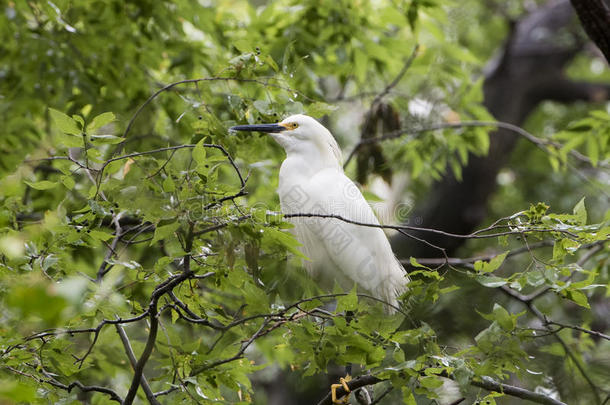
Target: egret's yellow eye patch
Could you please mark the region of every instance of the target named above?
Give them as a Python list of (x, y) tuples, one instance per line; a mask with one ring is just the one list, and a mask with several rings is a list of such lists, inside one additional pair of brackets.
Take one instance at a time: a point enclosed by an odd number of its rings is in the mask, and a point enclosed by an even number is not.
[(283, 123), (277, 124), (281, 126), (282, 126), (288, 130), (293, 130), (299, 127), (299, 125), (298, 124), (294, 122), (289, 122), (291, 123)]

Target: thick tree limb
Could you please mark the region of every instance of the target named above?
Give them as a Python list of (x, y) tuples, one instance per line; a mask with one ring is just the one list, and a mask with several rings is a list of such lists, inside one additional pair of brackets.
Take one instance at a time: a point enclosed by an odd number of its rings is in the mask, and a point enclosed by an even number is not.
[[(484, 106), (500, 121), (520, 126), (543, 100), (570, 102), (579, 100), (598, 101), (608, 98), (608, 84), (583, 83), (569, 80), (564, 75), (565, 66), (584, 48), (576, 18), (569, 0), (560, 0), (550, 2), (525, 16), (518, 21), (505, 45), (502, 56), (491, 62), (486, 74), (484, 85)], [(418, 202), (410, 218), (426, 228), (442, 229), (448, 232), (466, 234), (476, 228), (487, 216), (487, 202), (496, 189), (498, 172), (507, 164), (511, 153), (520, 137), (501, 127), (494, 134), (490, 134), (490, 146), (488, 156), (483, 157), (471, 156), (462, 173), (463, 181), (458, 181), (452, 174), (448, 174), (434, 186), (424, 200)], [(412, 243), (400, 235), (392, 237), (393, 250), (400, 258), (417, 257), (440, 257), (439, 251), (428, 246)], [(451, 254), (465, 242), (440, 235), (432, 235), (424, 237), (432, 245), (444, 247), (447, 254)], [(424, 236), (416, 232), (412, 236), (419, 237)], [(542, 31), (548, 34), (543, 36), (537, 35)]]
[(589, 37), (598, 47), (604, 55), (610, 64), (610, 7), (601, 0), (570, 0), (574, 8), (585, 31)]

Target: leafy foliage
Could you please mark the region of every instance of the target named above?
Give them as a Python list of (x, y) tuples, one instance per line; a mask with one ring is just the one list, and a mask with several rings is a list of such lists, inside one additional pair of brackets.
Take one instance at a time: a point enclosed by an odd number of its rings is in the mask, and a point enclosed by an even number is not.
[[(505, 391), (498, 385), (489, 395), (471, 386), (484, 381), (521, 381), (527, 388), (555, 395), (558, 383), (549, 379), (558, 356), (565, 373), (574, 373), (574, 391), (560, 394), (583, 404), (608, 393), (603, 367), (590, 358), (593, 353), (608, 362), (607, 336), (593, 331), (593, 306), (608, 296), (607, 246), (610, 216), (596, 204), (593, 213), (578, 190), (570, 190), (576, 206), (566, 213), (554, 212), (545, 203), (510, 205), (493, 225), (471, 234), (473, 258), (432, 262), (411, 258), (411, 282), (397, 315), (386, 316), (382, 304), (358, 290), (325, 292), (298, 270), (302, 256), (279, 210), (275, 189), (281, 150), (265, 137), (230, 134), (226, 128), (239, 122), (268, 122), (298, 111), (322, 118), (327, 114), (345, 115), (345, 107), (362, 108), (407, 67), (399, 92), (384, 95), (410, 132), (383, 143), (383, 150), (395, 172), (406, 172), (419, 189), (451, 169), (457, 177), (470, 156), (488, 153), (490, 126), (460, 126), (461, 121), (492, 121), (482, 105), (481, 81), (470, 80), (486, 55), (479, 39), (470, 39), (473, 49), (442, 31), (452, 11), (448, 2), (276, 1), (257, 7), (242, 1), (206, 6), (187, 1), (131, 2), (103, 0), (93, 6), (66, 1), (9, 3), (0, 19), (3, 35), (3, 96), (1, 149), (7, 157), (0, 164), (0, 280), (3, 326), (0, 330), (2, 400), (29, 403), (124, 400), (152, 400), (134, 373), (141, 373), (160, 401), (192, 403), (265, 403), (260, 376), (274, 364), (312, 382), (337, 365), (357, 364), (395, 389), (387, 400), (421, 404), (424, 398), (437, 398), (445, 378), (456, 380), (465, 396), (491, 404)], [(596, 109), (540, 142), (547, 156), (543, 164), (557, 173), (569, 173), (574, 161), (602, 171), (608, 168), (609, 115)], [(460, 292), (488, 298), (465, 305), (461, 315), (469, 319), (469, 329), (449, 334), (429, 312), (449, 307)], [(434, 107), (426, 116), (413, 111), (411, 101), (434, 100)], [(579, 313), (578, 324), (564, 325), (565, 311)], [(337, 124), (342, 143), (353, 143)], [(416, 42), (422, 45), (409, 63)]]

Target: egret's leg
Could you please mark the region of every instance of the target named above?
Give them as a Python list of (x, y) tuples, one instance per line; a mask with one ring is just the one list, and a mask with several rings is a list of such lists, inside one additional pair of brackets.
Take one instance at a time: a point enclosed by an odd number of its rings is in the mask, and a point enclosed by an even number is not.
[[(351, 391), (347, 383), (352, 380), (349, 374), (345, 377), (340, 378), (339, 384), (331, 384), (331, 397), (333, 404), (338, 404), (342, 405), (349, 404), (349, 394)], [(340, 399), (337, 398), (336, 390), (341, 387), (345, 390), (346, 394)]]
[[(346, 375), (344, 378), (340, 378), (340, 384), (331, 384), (331, 397), (334, 404), (349, 404), (349, 393), (351, 392), (347, 384), (351, 380), (352, 366), (354, 366), (350, 363), (345, 366), (345, 371)], [(338, 400), (336, 397), (336, 390), (341, 387), (343, 387), (346, 393), (346, 394), (343, 398)], [(348, 325), (354, 317), (354, 311), (346, 311), (345, 318)]]
[[(340, 379), (339, 384), (331, 384), (331, 397), (333, 404), (349, 404), (349, 395), (351, 391), (348, 387), (347, 382), (351, 381), (352, 366), (351, 362), (345, 366), (345, 370), (346, 376)], [(353, 311), (349, 310), (345, 312), (345, 318), (348, 325), (350, 324), (353, 319), (355, 315)], [(337, 395), (336, 390), (342, 387), (346, 393), (341, 399), (337, 399)]]

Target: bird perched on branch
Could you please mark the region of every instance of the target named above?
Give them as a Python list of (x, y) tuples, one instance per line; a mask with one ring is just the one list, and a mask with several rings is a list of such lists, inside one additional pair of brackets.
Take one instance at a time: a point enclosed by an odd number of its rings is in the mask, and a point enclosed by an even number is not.
[[(322, 125), (311, 117), (299, 114), (291, 116), (278, 123), (270, 124), (233, 126), (231, 131), (256, 131), (270, 134), (286, 151), (286, 158), (281, 165), (278, 190), (282, 212), (294, 224), (293, 233), (302, 246), (300, 251), (311, 260), (304, 263), (310, 275), (319, 282), (323, 289), (332, 289), (335, 282), (348, 291), (356, 284), (374, 297), (386, 303), (384, 307), (388, 313), (393, 313), (398, 305), (398, 298), (405, 290), (409, 280), (403, 267), (395, 257), (385, 234), (381, 228), (362, 226), (344, 220), (365, 224), (379, 225), (377, 218), (358, 188), (343, 172), (340, 149), (332, 134)], [(295, 214), (307, 214), (303, 216), (290, 216)]]

